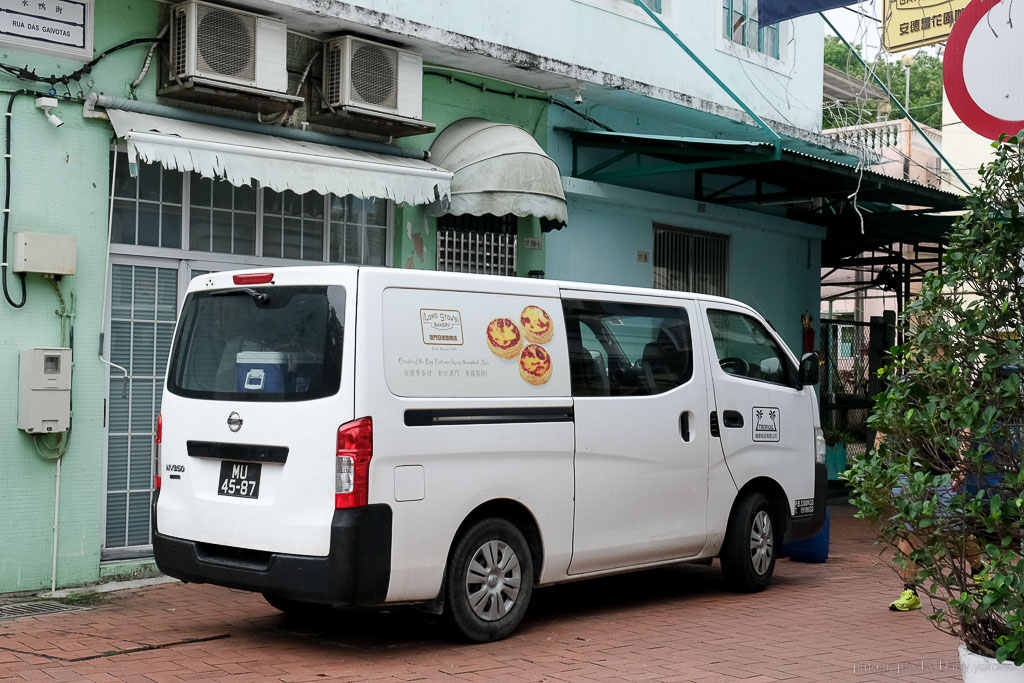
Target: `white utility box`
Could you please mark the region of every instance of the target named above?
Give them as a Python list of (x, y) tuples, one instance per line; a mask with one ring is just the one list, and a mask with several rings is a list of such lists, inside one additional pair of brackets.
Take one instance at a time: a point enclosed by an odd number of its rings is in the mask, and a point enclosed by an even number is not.
[(32, 434), (58, 433), (68, 431), (70, 419), (72, 351), (68, 348), (34, 348), (20, 350), (18, 428)]
[(74, 275), (76, 270), (76, 255), (77, 241), (75, 236), (25, 232), (21, 232), (14, 235), (14, 257), (12, 265), (13, 273), (26, 272), (54, 275)]

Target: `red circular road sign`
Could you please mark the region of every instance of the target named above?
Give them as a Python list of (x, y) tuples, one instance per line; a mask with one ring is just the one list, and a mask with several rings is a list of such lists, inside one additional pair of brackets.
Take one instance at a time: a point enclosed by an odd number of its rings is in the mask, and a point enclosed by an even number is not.
[(943, 63), (944, 86), (951, 106), (962, 122), (975, 132), (987, 138), (996, 139), (1002, 134), (1015, 134), (1024, 128), (1024, 57), (1024, 28), (1015, 29), (1009, 14), (1013, 4), (997, 0), (972, 0), (957, 20), (948, 38)]

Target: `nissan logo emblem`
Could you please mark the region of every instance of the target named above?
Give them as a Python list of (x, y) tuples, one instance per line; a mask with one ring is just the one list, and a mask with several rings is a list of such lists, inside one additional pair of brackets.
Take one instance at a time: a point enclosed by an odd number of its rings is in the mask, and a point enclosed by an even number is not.
[(241, 428), (243, 424), (243, 421), (240, 416), (237, 412), (232, 412), (227, 419), (227, 424), (232, 432), (238, 432)]

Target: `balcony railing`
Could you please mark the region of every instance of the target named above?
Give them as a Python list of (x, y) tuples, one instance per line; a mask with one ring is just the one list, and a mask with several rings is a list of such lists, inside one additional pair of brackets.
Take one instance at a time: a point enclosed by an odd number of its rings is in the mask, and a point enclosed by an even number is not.
[[(896, 148), (907, 152), (908, 134), (912, 151), (919, 151), (935, 154), (906, 118), (847, 127), (823, 130), (822, 134), (879, 154), (883, 153), (886, 148)], [(922, 125), (922, 130), (937, 146), (941, 147), (942, 139), (941, 131)]]

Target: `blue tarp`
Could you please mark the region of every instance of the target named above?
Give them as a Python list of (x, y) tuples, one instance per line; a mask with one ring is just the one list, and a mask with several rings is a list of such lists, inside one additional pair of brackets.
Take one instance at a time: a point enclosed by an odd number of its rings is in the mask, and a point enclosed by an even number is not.
[(758, 0), (758, 23), (763, 26), (777, 23), (785, 20), (829, 9), (856, 4), (856, 0)]

